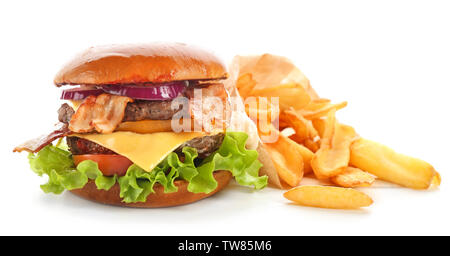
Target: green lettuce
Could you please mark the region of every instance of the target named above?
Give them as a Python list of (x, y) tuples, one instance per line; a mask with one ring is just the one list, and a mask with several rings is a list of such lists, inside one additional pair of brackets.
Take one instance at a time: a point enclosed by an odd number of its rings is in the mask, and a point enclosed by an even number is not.
[(110, 177), (103, 176), (102, 172), (100, 171), (96, 162), (90, 160), (82, 161), (75, 169), (75, 166), (70, 152), (65, 150), (58, 146), (48, 145), (41, 150), (36, 154), (31, 154), (28, 156), (31, 169), (41, 177), (45, 173), (48, 177), (48, 183), (41, 185), (41, 189), (47, 193), (61, 194), (65, 189), (69, 190), (83, 188), (89, 179), (95, 180), (98, 189), (109, 190), (115, 183), (117, 178), (116, 176)]
[(72, 157), (66, 146), (61, 143), (46, 146), (37, 153), (29, 155), (29, 162), (32, 170), (40, 176), (47, 174), (48, 182), (40, 186), (44, 192), (59, 194), (66, 190), (83, 188), (89, 179), (94, 180), (98, 189), (108, 190), (117, 182), (120, 187), (120, 196), (125, 203), (138, 202), (145, 202), (148, 195), (154, 192), (153, 187), (157, 183), (163, 186), (165, 193), (177, 192), (177, 188), (174, 183), (175, 179), (182, 179), (188, 181), (188, 191), (195, 193), (209, 193), (216, 189), (218, 184), (213, 175), (215, 170), (226, 170), (230, 171), (238, 183), (245, 186), (251, 186), (259, 190), (267, 185), (267, 176), (259, 176), (258, 171), (262, 165), (258, 160), (258, 153), (254, 150), (246, 150), (245, 145), (248, 135), (241, 132), (227, 132), (220, 148), (198, 164), (198, 154), (195, 148), (186, 147), (182, 149), (185, 160), (181, 161), (176, 153), (172, 152), (150, 172), (145, 171), (137, 165), (131, 165), (124, 176), (120, 177), (115, 176), (111, 177), (104, 176), (95, 161), (87, 160), (80, 163), (75, 167)]

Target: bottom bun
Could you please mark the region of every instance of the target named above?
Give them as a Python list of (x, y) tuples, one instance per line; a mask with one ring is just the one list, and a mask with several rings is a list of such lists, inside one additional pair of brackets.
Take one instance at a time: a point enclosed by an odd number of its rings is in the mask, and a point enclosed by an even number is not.
[(120, 188), (117, 183), (109, 190), (98, 190), (93, 180), (91, 180), (81, 189), (70, 190), (72, 191), (69, 191), (83, 198), (100, 203), (121, 206), (143, 208), (147, 208), (168, 207), (186, 204), (194, 202), (210, 196), (221, 190), (230, 182), (232, 175), (230, 171), (217, 171), (213, 173), (214, 177), (218, 184), (217, 188), (209, 194), (201, 193), (192, 193), (187, 190), (188, 182), (181, 180), (177, 180), (173, 183), (178, 187), (178, 192), (168, 193), (164, 193), (164, 189), (162, 185), (156, 183), (153, 188), (155, 192), (150, 194), (147, 198), (146, 202), (128, 203), (122, 202), (122, 198), (120, 198)]

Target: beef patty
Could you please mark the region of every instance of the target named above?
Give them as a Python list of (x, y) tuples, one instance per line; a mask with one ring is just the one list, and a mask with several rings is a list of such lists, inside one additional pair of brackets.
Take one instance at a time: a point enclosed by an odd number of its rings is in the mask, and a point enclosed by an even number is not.
[[(180, 145), (174, 152), (181, 156), (182, 156), (182, 148), (187, 147), (191, 147), (196, 149), (199, 155), (199, 158), (206, 158), (218, 149), (221, 146), (224, 136), (223, 132), (215, 135), (195, 138)], [(116, 153), (100, 145), (95, 143), (88, 140), (77, 137), (65, 137), (70, 150), (74, 155), (91, 154), (116, 154)]]
[[(170, 120), (174, 114), (181, 110), (181, 107), (173, 109), (171, 107), (172, 100), (164, 101), (156, 101), (138, 100), (135, 101), (127, 104), (122, 122), (129, 121), (152, 120)], [(71, 106), (66, 103), (61, 105), (58, 111), (58, 121), (65, 123), (69, 123), (72, 116), (75, 112)]]

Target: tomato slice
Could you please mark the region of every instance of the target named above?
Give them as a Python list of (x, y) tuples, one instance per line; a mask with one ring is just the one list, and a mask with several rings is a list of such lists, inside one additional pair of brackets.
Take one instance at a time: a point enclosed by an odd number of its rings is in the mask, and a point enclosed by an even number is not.
[(75, 164), (77, 165), (81, 162), (85, 160), (91, 160), (98, 163), (98, 166), (103, 175), (108, 176), (112, 176), (115, 174), (119, 176), (124, 176), (126, 173), (129, 166), (133, 164), (129, 159), (125, 157), (120, 155), (110, 154), (85, 154), (83, 155), (73, 155), (73, 159)]

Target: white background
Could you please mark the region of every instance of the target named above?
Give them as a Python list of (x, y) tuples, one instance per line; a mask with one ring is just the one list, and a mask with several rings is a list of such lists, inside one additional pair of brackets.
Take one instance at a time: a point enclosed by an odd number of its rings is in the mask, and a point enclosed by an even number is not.
[[(0, 208), (0, 234), (88, 234), (125, 235), (134, 234), (157, 235), (305, 235), (328, 234), (338, 235), (381, 234), (450, 234), (449, 146), (450, 30), (450, 7), (447, 1), (311, 1), (305, 4), (298, 1), (228, 1), (135, 2), (131, 1), (27, 1), (2, 1), (0, 5), (0, 32), (1, 115), (0, 190), (2, 201)], [(359, 211), (328, 210), (302, 207), (290, 204), (282, 196), (282, 191), (271, 189), (256, 192), (233, 184), (212, 198), (182, 207), (143, 210), (105, 206), (82, 200), (68, 193), (58, 196), (44, 194), (38, 186), (45, 181), (29, 170), (25, 154), (12, 154), (13, 147), (50, 129), (57, 120), (60, 90), (52, 85), (53, 75), (76, 53), (92, 45), (149, 41), (177, 41), (191, 43), (208, 48), (228, 62), (235, 54), (271, 53), (290, 57), (308, 77), (319, 94), (336, 102), (347, 99), (349, 106), (337, 114), (340, 120), (354, 126), (362, 136), (386, 144), (400, 152), (419, 157), (433, 164), (443, 177), (441, 189), (433, 191), (417, 191), (396, 187), (364, 189), (376, 202), (370, 207)]]

